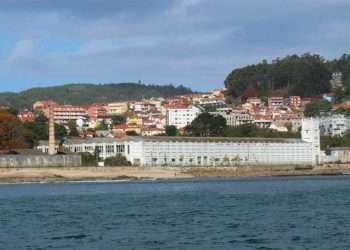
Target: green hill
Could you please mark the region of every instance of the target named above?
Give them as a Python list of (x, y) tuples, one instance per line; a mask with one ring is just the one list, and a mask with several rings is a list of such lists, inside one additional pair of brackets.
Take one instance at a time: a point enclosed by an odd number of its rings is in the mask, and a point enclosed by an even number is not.
[(350, 55), (344, 55), (338, 59), (327, 61), (318, 55), (305, 54), (300, 56), (296, 55), (287, 56), (281, 59), (275, 60), (269, 64), (265, 59), (260, 63), (233, 70), (227, 77), (225, 81), (225, 85), (228, 89), (231, 96), (234, 97), (244, 96), (244, 93), (252, 94), (253, 91), (255, 95), (264, 96), (273, 95), (276, 91), (285, 95), (316, 96), (331, 90), (330, 80), (333, 72), (342, 72), (345, 85), (349, 83), (350, 79)]
[(122, 101), (132, 99), (136, 99), (156, 97), (167, 97), (192, 93), (190, 89), (181, 85), (177, 87), (170, 85), (148, 85), (133, 83), (121, 83), (117, 84), (70, 84), (59, 86), (38, 88), (34, 88), (18, 93), (12, 93), (8, 92), (4, 93), (0, 93), (0, 105), (6, 105), (17, 109), (30, 108), (35, 101), (40, 100), (50, 99), (62, 104), (71, 104), (75, 105), (95, 103), (118, 101)]

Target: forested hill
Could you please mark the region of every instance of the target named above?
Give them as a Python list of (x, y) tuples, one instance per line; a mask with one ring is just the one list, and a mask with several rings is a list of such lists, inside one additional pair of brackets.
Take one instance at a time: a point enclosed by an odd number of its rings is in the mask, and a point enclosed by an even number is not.
[(274, 60), (271, 64), (265, 60), (260, 63), (233, 70), (227, 77), (225, 81), (225, 85), (229, 90), (230, 96), (235, 97), (243, 96), (244, 92), (250, 92), (246, 94), (255, 94), (261, 96), (265, 96), (270, 95), (277, 91), (283, 94), (288, 95), (315, 96), (330, 91), (330, 80), (333, 72), (342, 72), (344, 83), (349, 85), (350, 81), (350, 55), (344, 55), (338, 59), (327, 61), (318, 55), (306, 54), (300, 56), (296, 55), (288, 56), (282, 59)]
[(132, 83), (121, 83), (117, 84), (71, 84), (53, 87), (35, 88), (18, 93), (0, 93), (0, 105), (6, 105), (17, 109), (30, 108), (35, 101), (40, 100), (50, 99), (62, 104), (86, 104), (104, 102), (122, 101), (132, 99), (136, 99), (156, 97), (167, 97), (185, 94), (192, 93), (191, 89), (184, 87), (181, 85), (177, 87), (170, 85), (148, 85)]

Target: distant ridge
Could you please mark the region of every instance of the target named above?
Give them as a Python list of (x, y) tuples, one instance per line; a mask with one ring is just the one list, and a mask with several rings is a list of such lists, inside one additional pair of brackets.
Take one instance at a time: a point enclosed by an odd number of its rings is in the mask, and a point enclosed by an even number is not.
[(77, 105), (95, 103), (119, 101), (123, 101), (131, 99), (136, 99), (156, 97), (168, 97), (192, 93), (192, 90), (181, 85), (177, 87), (173, 85), (148, 85), (136, 83), (121, 83), (99, 84), (91, 84), (85, 83), (83, 84), (71, 84), (49, 87), (32, 88), (18, 93), (14, 93), (10, 92), (0, 93), (0, 105), (5, 105), (17, 109), (30, 108), (34, 102), (38, 100), (49, 99), (64, 104), (70, 104)]

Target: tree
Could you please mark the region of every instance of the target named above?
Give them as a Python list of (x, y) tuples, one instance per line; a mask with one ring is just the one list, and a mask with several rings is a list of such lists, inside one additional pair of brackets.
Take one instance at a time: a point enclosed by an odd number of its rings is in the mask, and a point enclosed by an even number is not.
[(66, 126), (64, 126), (60, 124), (55, 123), (55, 138), (59, 140), (60, 140), (66, 137), (67, 135), (67, 131), (65, 127)]
[(106, 124), (106, 123), (104, 120), (100, 122), (95, 129), (96, 130), (108, 130), (108, 124)]
[(118, 125), (127, 123), (126, 122), (126, 117), (121, 115), (118, 115), (111, 117), (113, 125)]
[(293, 124), (291, 122), (289, 122), (285, 124), (285, 126), (290, 134), (292, 132)]
[(129, 131), (126, 131), (126, 135), (131, 136), (138, 136), (137, 132), (133, 130)]
[(119, 153), (114, 157), (107, 158), (105, 161), (105, 166), (129, 166), (132, 164), (126, 159), (127, 158)]
[(350, 134), (346, 134), (345, 136), (341, 137), (337, 136), (333, 137), (329, 136), (321, 136), (320, 139), (321, 149), (324, 150), (328, 149), (330, 147), (350, 147)]
[(306, 105), (304, 113), (305, 116), (310, 117), (315, 117), (320, 116), (320, 114), (324, 112), (326, 113), (330, 111), (331, 109), (331, 103), (325, 100), (321, 100), (319, 101), (313, 101)]
[(97, 163), (98, 159), (96, 155), (94, 154), (89, 153), (85, 152), (86, 153), (81, 153), (82, 159), (82, 165), (85, 166), (97, 166)]
[(251, 85), (250, 85), (243, 91), (242, 96), (242, 97), (245, 101), (246, 100), (251, 97), (255, 97), (257, 96), (255, 88)]
[(31, 147), (32, 141), (30, 132), (24, 128), (23, 124), (19, 121), (15, 115), (6, 110), (0, 110), (0, 150), (6, 150), (18, 148), (27, 148)]
[(219, 115), (214, 115), (207, 113), (202, 113), (195, 119), (194, 119), (190, 125), (186, 127), (186, 131), (189, 135), (194, 136), (223, 136), (226, 128), (226, 122), (225, 118)]
[(238, 127), (228, 127), (225, 131), (225, 136), (228, 137), (254, 137), (255, 135), (256, 129), (257, 129), (255, 125), (249, 124), (245, 124)]
[(246, 124), (236, 127), (227, 127), (225, 130), (225, 136), (228, 137), (248, 137), (269, 138), (300, 138), (300, 133), (290, 132), (292, 131), (286, 132), (279, 132), (271, 129), (265, 128), (259, 128), (257, 127), (253, 124)]
[(70, 121), (68, 122), (69, 134), (70, 136), (75, 137), (79, 136), (79, 131), (78, 133), (76, 122), (74, 121)]
[(166, 136), (176, 136), (177, 134), (177, 130), (176, 126), (171, 125), (167, 125), (166, 127), (165, 125), (165, 132)]
[[(40, 113), (40, 114), (36, 116), (34, 122), (30, 123), (26, 123), (24, 126), (30, 131), (31, 131), (33, 143), (36, 144), (41, 140), (48, 140), (49, 136), (49, 130), (48, 119), (43, 115), (45, 114)], [(55, 138), (59, 140), (64, 138), (67, 134), (67, 132), (64, 126), (59, 124), (55, 124)]]
[[(265, 61), (260, 63), (233, 70), (226, 78), (225, 85), (228, 89), (229, 95), (236, 97), (243, 96), (250, 95), (252, 91), (246, 91), (253, 87), (260, 96), (265, 96), (270, 92), (277, 90), (283, 90), (286, 95), (312, 96), (316, 96), (330, 91), (331, 86), (329, 81), (331, 77), (331, 71), (326, 61), (320, 56), (307, 53), (301, 56), (295, 55), (291, 55), (273, 62), (269, 64)], [(346, 63), (342, 61), (341, 65), (346, 65)]]

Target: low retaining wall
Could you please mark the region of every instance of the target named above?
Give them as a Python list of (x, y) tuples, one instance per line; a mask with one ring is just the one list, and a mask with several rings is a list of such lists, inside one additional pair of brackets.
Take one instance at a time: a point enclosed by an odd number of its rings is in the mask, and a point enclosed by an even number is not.
[(46, 155), (5, 155), (0, 157), (0, 168), (15, 168), (38, 167), (78, 167), (82, 165), (82, 160), (80, 155), (56, 155), (52, 156)]

